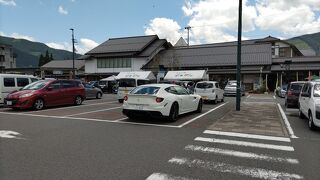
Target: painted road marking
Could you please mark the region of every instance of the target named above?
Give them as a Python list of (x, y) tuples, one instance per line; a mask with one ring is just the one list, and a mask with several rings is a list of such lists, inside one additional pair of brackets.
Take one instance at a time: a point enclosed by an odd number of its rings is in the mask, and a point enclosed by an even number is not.
[(226, 173), (238, 174), (255, 178), (268, 179), (303, 179), (304, 177), (297, 174), (292, 174), (284, 172), (281, 172), (270, 170), (259, 168), (255, 168), (242, 166), (238, 166), (219, 162), (205, 161), (198, 159), (193, 159), (193, 160), (186, 158), (182, 158), (174, 157), (167, 162), (178, 165), (183, 165), (187, 167), (197, 168), (201, 168), (209, 170), (221, 172)]
[(251, 95), (249, 95), (245, 98), (247, 98), (251, 97)]
[(170, 175), (169, 174), (159, 173), (154, 173), (150, 175), (146, 180), (194, 180), (196, 179), (191, 179), (183, 177)]
[(285, 123), (287, 129), (291, 138), (299, 138), (296, 136), (295, 135), (292, 128), (291, 127), (291, 126), (281, 106), (278, 102), (277, 104), (279, 109), (282, 117)]
[(202, 133), (216, 135), (229, 136), (236, 137), (247, 138), (256, 139), (265, 140), (280, 141), (285, 142), (289, 142), (291, 141), (290, 138), (280, 137), (272, 136), (268, 136), (252, 134), (240, 133), (230, 132), (216, 131), (210, 130), (206, 130)]
[(85, 112), (73, 114), (65, 116), (66, 117), (76, 116), (80, 115), (93, 113), (98, 112), (107, 111), (115, 109), (118, 109), (122, 107), (123, 106), (120, 106), (116, 107), (110, 108), (98, 110)]
[(252, 147), (261, 148), (270, 149), (286, 151), (294, 151), (294, 148), (291, 146), (276, 145), (270, 144), (256, 143), (243, 141), (239, 141), (223, 139), (207, 138), (202, 137), (199, 137), (195, 138), (195, 141), (200, 141), (204, 142), (217, 143), (233, 145), (243, 146), (248, 147)]
[(277, 99), (275, 98), (277, 97), (273, 96), (274, 99)]
[(224, 103), (206, 112), (188, 121), (178, 126), (181, 127), (182, 127), (193, 122), (198, 119), (212, 112), (213, 111), (214, 111), (219, 108), (229, 103), (227, 102), (225, 103)]
[(37, 111), (27, 112), (28, 113), (36, 113), (40, 112), (39, 113), (48, 111), (52, 111), (62, 109), (69, 109), (83, 107), (98, 105), (105, 104), (111, 104), (116, 102), (118, 101), (112, 101), (110, 102), (105, 102), (99, 103), (87, 104), (75, 106), (62, 107), (47, 109)]
[(274, 157), (262, 154), (251, 153), (238, 151), (224, 149), (207, 147), (201, 146), (189, 145), (184, 148), (184, 149), (190, 151), (195, 151), (205, 153), (212, 153), (222, 155), (237, 157), (250, 159), (259, 160), (263, 160), (271, 162), (287, 163), (292, 164), (298, 164), (299, 162), (297, 159), (289, 158)]
[(0, 138), (14, 138), (18, 139), (20, 138), (16, 136), (18, 136), (22, 135), (21, 134), (17, 132), (8, 130), (0, 130)]

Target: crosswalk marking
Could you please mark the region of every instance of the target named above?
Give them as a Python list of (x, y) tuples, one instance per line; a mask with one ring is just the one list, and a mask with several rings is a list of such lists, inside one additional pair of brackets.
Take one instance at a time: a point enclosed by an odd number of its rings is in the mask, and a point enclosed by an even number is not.
[(197, 180), (195, 179), (191, 179), (183, 177), (177, 176), (173, 176), (168, 174), (160, 173), (154, 173), (150, 175), (146, 180)]
[(274, 157), (266, 155), (253, 153), (243, 152), (239, 151), (229, 150), (217, 148), (206, 147), (202, 146), (189, 145), (185, 147), (185, 150), (192, 151), (196, 151), (206, 153), (213, 153), (222, 155), (238, 157), (243, 158), (253, 159), (258, 160), (263, 160), (271, 162), (279, 162), (293, 164), (298, 164), (299, 162), (297, 159), (289, 158)]
[(272, 136), (258, 135), (254, 134), (238, 133), (232, 132), (216, 131), (210, 130), (206, 130), (202, 133), (216, 135), (229, 136), (234, 137), (249, 138), (253, 139), (268, 140), (278, 141), (289, 142), (291, 141), (290, 138), (280, 137)]
[(202, 137), (198, 137), (194, 139), (196, 140), (194, 141), (200, 141), (204, 142), (217, 143), (233, 145), (243, 146), (250, 147), (262, 148), (278, 150), (287, 151), (294, 151), (294, 148), (291, 146), (276, 145), (270, 144), (257, 143), (242, 141), (230, 140), (224, 139), (206, 138)]
[(248, 176), (255, 178), (268, 179), (303, 179), (303, 176), (301, 176), (297, 174), (292, 174), (270, 170), (259, 168), (255, 168), (240, 166), (233, 165), (219, 162), (215, 162), (205, 161), (199, 159), (195, 159), (191, 160), (187, 158), (181, 158), (175, 157), (167, 161), (170, 163), (180, 165), (184, 165), (188, 167), (201, 168), (226, 173), (238, 174)]

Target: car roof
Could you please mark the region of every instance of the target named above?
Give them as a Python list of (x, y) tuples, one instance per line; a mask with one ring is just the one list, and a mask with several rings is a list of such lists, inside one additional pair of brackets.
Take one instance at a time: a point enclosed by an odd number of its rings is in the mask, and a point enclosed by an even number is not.
[(307, 81), (294, 81), (289, 83), (292, 84), (299, 83), (299, 84), (303, 83), (307, 83)]
[(180, 85), (172, 84), (168, 84), (165, 83), (161, 84), (148, 84), (142, 85), (140, 86), (148, 87), (153, 86), (151, 87), (156, 87), (165, 88), (173, 86), (178, 86)]
[(201, 81), (197, 82), (197, 84), (200, 83), (219, 83), (216, 81)]

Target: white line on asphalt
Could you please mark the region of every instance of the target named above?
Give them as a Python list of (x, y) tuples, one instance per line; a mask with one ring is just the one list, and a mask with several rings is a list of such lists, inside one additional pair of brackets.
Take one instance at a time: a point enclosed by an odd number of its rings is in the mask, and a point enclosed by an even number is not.
[(125, 120), (129, 119), (127, 118), (129, 117), (126, 117), (122, 118), (119, 119), (113, 121), (116, 122), (117, 122)]
[(236, 137), (247, 138), (256, 139), (267, 140), (278, 141), (289, 142), (291, 141), (290, 138), (280, 137), (272, 136), (268, 136), (252, 134), (238, 133), (232, 132), (214, 131), (210, 130), (206, 130), (202, 133), (216, 135), (229, 136)]
[(279, 103), (277, 103), (279, 110), (283, 119), (287, 129), (291, 138), (299, 138), (296, 136), (295, 135), (292, 128), (291, 127), (291, 126), (282, 108)]
[(201, 168), (209, 170), (221, 172), (226, 173), (238, 174), (247, 176), (255, 178), (268, 179), (303, 179), (304, 177), (297, 174), (292, 174), (284, 172), (281, 172), (270, 170), (259, 168), (255, 168), (242, 166), (238, 166), (219, 162), (205, 161), (198, 159), (193, 159), (193, 160), (186, 158), (180, 158), (176, 157), (171, 159), (168, 162), (173, 164), (182, 165), (189, 167)]
[(277, 97), (273, 96), (274, 99), (277, 99), (275, 98)]
[(252, 95), (249, 95), (245, 98), (248, 98)]
[(252, 142), (240, 141), (233, 140), (221, 139), (210, 138), (199, 137), (195, 138), (195, 141), (200, 141), (204, 142), (217, 143), (233, 145), (243, 146), (250, 147), (262, 148), (269, 149), (279, 150), (286, 151), (294, 151), (294, 148), (291, 146), (276, 145), (270, 144), (256, 143)]
[(179, 126), (169, 125), (149, 124), (147, 123), (139, 123), (123, 121), (121, 121), (129, 118), (123, 118), (115, 120), (105, 120), (101, 119), (85, 118), (75, 117), (57, 116), (44, 115), (30, 114), (20, 113), (16, 113), (0, 112), (0, 114), (15, 115), (23, 116), (40, 117), (51, 118), (62, 119), (75, 120), (92, 121), (100, 122), (117, 123), (130, 124), (146, 126), (166, 127), (173, 128), (180, 128)]
[(39, 113), (48, 111), (52, 111), (62, 109), (69, 109), (83, 107), (98, 105), (103, 104), (111, 104), (116, 102), (118, 101), (113, 101), (109, 102), (95, 103), (89, 104), (85, 104), (77, 106), (60, 107), (56, 108), (48, 109), (37, 111), (27, 112), (30, 113), (36, 113), (40, 112)]
[(194, 180), (196, 179), (191, 179), (183, 177), (170, 175), (169, 174), (159, 173), (154, 173), (150, 175), (146, 180)]
[(214, 111), (219, 108), (229, 103), (227, 102), (225, 103), (224, 103), (206, 112), (188, 121), (178, 126), (180, 127), (180, 128), (186, 125), (191, 123), (196, 120), (212, 112), (213, 111)]
[(107, 111), (115, 109), (118, 109), (122, 107), (123, 106), (120, 106), (116, 107), (110, 108), (98, 110), (85, 112), (73, 114), (65, 116), (66, 117), (68, 117), (80, 115), (93, 113), (98, 112)]
[(260, 154), (245, 152), (231, 150), (215, 148), (199, 146), (191, 145), (189, 145), (185, 147), (185, 150), (202, 152), (205, 153), (211, 153), (229, 156), (252, 159), (259, 160), (263, 160), (271, 162), (276, 162), (293, 164), (297, 164), (300, 162), (296, 159), (290, 158), (274, 157), (262, 154)]

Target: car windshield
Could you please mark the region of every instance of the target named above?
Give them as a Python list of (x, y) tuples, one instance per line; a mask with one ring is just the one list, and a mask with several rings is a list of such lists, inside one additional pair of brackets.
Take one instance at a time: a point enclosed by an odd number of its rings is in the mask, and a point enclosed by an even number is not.
[(85, 83), (84, 82), (84, 87), (87, 88), (92, 88), (93, 86), (93, 84)]
[(142, 86), (138, 87), (134, 89), (130, 92), (130, 94), (145, 95), (152, 95), (157, 94), (158, 90), (159, 92), (160, 87), (145, 86)]
[(229, 84), (228, 82), (227, 87), (237, 87), (237, 84), (235, 83), (231, 83)]
[(282, 85), (282, 89), (285, 90), (287, 90), (287, 85)]
[(47, 81), (38, 81), (34, 82), (28, 85), (21, 89), (24, 90), (37, 90), (42, 88), (49, 82)]
[(120, 79), (119, 82), (119, 87), (135, 87), (136, 86), (135, 83), (135, 79)]
[(293, 83), (295, 84), (291, 84), (290, 89), (292, 91), (300, 91), (302, 86), (304, 85), (301, 83)]
[(99, 81), (99, 85), (106, 85), (107, 83), (107, 81)]
[(204, 89), (209, 88), (213, 88), (213, 83), (209, 83), (203, 82), (205, 83), (197, 83), (196, 88)]
[(314, 97), (320, 97), (320, 84), (316, 84), (314, 87)]

